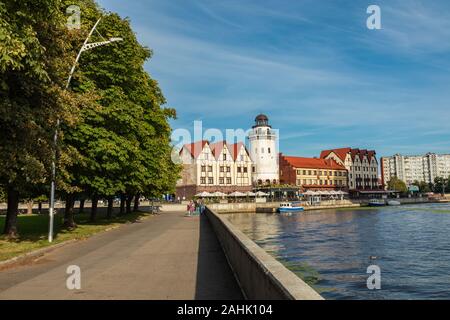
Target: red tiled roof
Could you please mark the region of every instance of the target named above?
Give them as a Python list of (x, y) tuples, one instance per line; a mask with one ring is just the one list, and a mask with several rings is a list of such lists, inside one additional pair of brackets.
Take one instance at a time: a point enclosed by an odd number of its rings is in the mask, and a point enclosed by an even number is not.
[(239, 143), (236, 143), (228, 145), (228, 149), (229, 149), (232, 155), (234, 161), (235, 160), (236, 162), (237, 157), (242, 146), (245, 148), (244, 144), (241, 142), (237, 142)]
[(363, 149), (361, 150), (357, 148), (352, 148), (346, 147), (348, 148), (342, 148), (326, 150), (322, 151), (320, 155), (320, 158), (325, 158), (332, 152), (333, 152), (343, 161), (345, 161), (346, 155), (350, 154), (353, 161), (354, 161), (356, 156), (358, 156), (362, 162), (364, 156), (367, 155), (369, 162), (373, 156), (374, 158), (376, 153), (374, 150), (369, 150)]
[(332, 159), (311, 158), (297, 157), (286, 156), (282, 156), (282, 160), (288, 162), (292, 167), (299, 168), (304, 168), (323, 169), (346, 170), (344, 166), (339, 164)]
[(226, 141), (221, 141), (211, 144), (210, 145), (211, 150), (215, 158), (218, 159), (223, 149), (226, 144)]
[(203, 150), (206, 144), (208, 144), (210, 143), (206, 140), (203, 140), (188, 144), (186, 144), (182, 147), (185, 148), (190, 152), (190, 153), (192, 157), (196, 159), (201, 153)]
[(324, 158), (328, 156), (331, 152), (334, 152), (344, 163), (347, 154), (352, 151), (352, 149), (348, 147), (346, 148), (341, 148), (335, 149), (325, 150), (321, 152), (320, 158)]

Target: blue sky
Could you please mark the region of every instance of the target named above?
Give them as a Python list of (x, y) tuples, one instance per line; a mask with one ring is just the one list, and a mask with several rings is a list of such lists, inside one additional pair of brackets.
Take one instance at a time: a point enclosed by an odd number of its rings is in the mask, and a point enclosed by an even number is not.
[[(118, 12), (122, 17), (129, 17), (141, 43), (151, 48), (155, 54), (145, 67), (153, 77), (158, 80), (170, 107), (176, 108), (179, 118), (172, 122), (172, 128), (192, 129), (194, 120), (203, 120), (203, 128), (249, 128), (258, 112), (267, 114), (273, 127), (280, 130), (280, 149), (285, 155), (318, 156), (321, 150), (336, 147), (355, 147), (375, 149), (380, 157), (396, 153), (413, 154), (429, 152), (450, 153), (450, 1), (391, 0), (385, 1), (298, 0), (294, 1), (230, 0), (100, 0), (100, 5), (107, 10)], [(380, 5), (382, 15), (382, 30), (370, 30), (366, 29), (367, 7), (371, 4)]]

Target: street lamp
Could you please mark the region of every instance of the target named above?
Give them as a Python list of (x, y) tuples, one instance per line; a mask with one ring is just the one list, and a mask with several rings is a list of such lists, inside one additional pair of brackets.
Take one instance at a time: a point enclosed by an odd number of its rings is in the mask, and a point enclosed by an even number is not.
[[(58, 117), (56, 124), (53, 142), (54, 144), (54, 152), (52, 162), (52, 172), (51, 189), (49, 211), (49, 230), (48, 241), (51, 242), (53, 241), (54, 215), (55, 197), (56, 175), (56, 168), (57, 148), (58, 132), (60, 124), (60, 120)], [(78, 54), (72, 67), (66, 84), (65, 89), (68, 90), (74, 72), (82, 53), (91, 49), (101, 46), (109, 44), (114, 42), (123, 41), (123, 39), (118, 37), (109, 39), (105, 41), (92, 43), (88, 43), (89, 40), (102, 18), (99, 18), (89, 33), (82, 46)]]

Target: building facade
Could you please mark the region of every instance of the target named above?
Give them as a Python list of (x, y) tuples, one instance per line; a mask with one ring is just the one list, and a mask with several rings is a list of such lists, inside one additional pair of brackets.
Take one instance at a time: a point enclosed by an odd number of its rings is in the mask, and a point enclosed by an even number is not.
[(381, 188), (378, 177), (378, 162), (376, 156), (376, 152), (373, 150), (369, 150), (353, 148), (341, 148), (335, 149), (325, 150), (321, 152), (320, 158), (325, 159), (333, 159), (339, 164), (344, 166), (348, 172), (348, 186), (349, 190), (378, 190)]
[(430, 183), (434, 182), (436, 177), (441, 177), (448, 178), (450, 175), (450, 154), (443, 154), (427, 153), (429, 154), (422, 155), (404, 156), (399, 154), (389, 157), (381, 157), (381, 164), (382, 182), (386, 189), (388, 183), (393, 176), (405, 182), (408, 186), (416, 181)]
[(180, 158), (182, 162), (183, 168), (180, 179), (178, 180), (176, 188), (176, 196), (182, 199), (187, 199), (191, 198), (196, 194), (205, 191), (210, 192), (214, 192), (218, 191), (226, 193), (237, 191), (244, 192), (252, 190), (252, 161), (246, 148), (243, 143), (228, 144), (224, 141), (211, 144), (208, 140), (204, 140), (184, 145), (180, 151)]
[(260, 114), (255, 119), (255, 124), (248, 135), (250, 156), (254, 164), (253, 171), (253, 182), (255, 185), (270, 184), (277, 184), (279, 180), (279, 175), (278, 152), (277, 148), (278, 142), (276, 133), (269, 124), (268, 118), (266, 115)]
[(279, 154), (280, 174), (280, 183), (299, 186), (302, 192), (310, 190), (314, 191), (327, 190), (348, 190), (348, 172), (344, 165), (340, 164), (333, 159), (327, 159), (309, 158), (286, 156)]

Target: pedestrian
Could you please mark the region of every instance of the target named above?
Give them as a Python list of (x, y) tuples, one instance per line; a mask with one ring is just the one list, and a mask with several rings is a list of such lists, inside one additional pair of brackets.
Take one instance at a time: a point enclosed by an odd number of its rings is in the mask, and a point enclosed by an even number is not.
[(191, 203), (190, 201), (187, 205), (187, 216), (190, 216), (191, 210)]
[(190, 203), (189, 214), (189, 216), (192, 216), (195, 210), (195, 204), (192, 200)]

